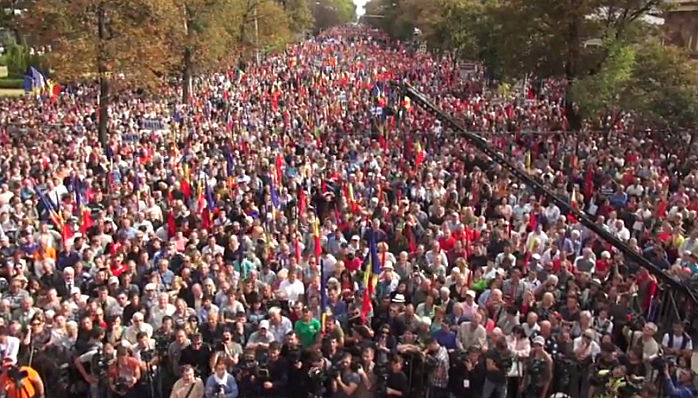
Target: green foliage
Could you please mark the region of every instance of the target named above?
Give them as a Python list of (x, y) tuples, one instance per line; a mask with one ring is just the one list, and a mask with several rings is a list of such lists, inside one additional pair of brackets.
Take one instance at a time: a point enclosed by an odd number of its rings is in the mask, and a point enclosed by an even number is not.
[(34, 66), (43, 70), (45, 70), (45, 59), (37, 54), (31, 54), (30, 48), (25, 44), (10, 44), (10, 45), (5, 54), (0, 57), (0, 64), (8, 67), (9, 74), (13, 76), (23, 76), (27, 71), (30, 66)]
[[(114, 73), (122, 73), (130, 79), (120, 79), (119, 84), (126, 86), (137, 85), (143, 87), (153, 86), (168, 69), (172, 59), (167, 43), (172, 33), (168, 17), (173, 14), (172, 3), (158, 0), (122, 0), (118, 1), (94, 0), (43, 0), (32, 3), (23, 21), (23, 31), (30, 33), (30, 41), (37, 46), (50, 46), (51, 51), (47, 58), (57, 77), (62, 80), (81, 79), (101, 73), (105, 76)], [(100, 20), (104, 21), (102, 38), (98, 33)]]
[(0, 89), (23, 89), (24, 87), (24, 81), (23, 79), (11, 78), (4, 78), (0, 79)]
[(477, 58), (480, 47), (478, 41), (480, 29), (484, 28), (479, 22), (484, 17), (485, 7), (481, 2), (473, 0), (437, 0), (430, 3), (421, 10), (418, 19), (418, 27), (423, 32), (423, 36), (430, 48), (445, 51), (453, 51), (457, 57), (464, 56), (470, 59)]
[(617, 43), (613, 43), (608, 46), (608, 55), (605, 60), (603, 68), (597, 73), (585, 76), (578, 80), (570, 89), (570, 95), (575, 104), (579, 107), (581, 116), (588, 120), (607, 114), (614, 114), (621, 110), (623, 103), (626, 99), (635, 68), (636, 50), (630, 46), (624, 46)]
[(296, 34), (304, 33), (313, 28), (314, 20), (313, 12), (311, 10), (311, 0), (283, 0), (282, 4), (289, 21), (289, 25), (290, 31)]
[(352, 0), (314, 0), (313, 13), (315, 21), (315, 29), (319, 31), (334, 26), (345, 24), (354, 21), (356, 17), (356, 7)]
[(383, 30), (393, 37), (398, 39), (405, 40), (413, 38), (414, 28), (418, 27), (418, 18), (421, 10), (433, 0), (426, 1), (414, 0), (370, 0), (365, 6), (365, 15), (362, 20), (371, 26), (379, 28)]
[(661, 131), (668, 131), (679, 132), (685, 130), (694, 131), (698, 123), (698, 89), (694, 67), (687, 55), (682, 49), (664, 46), (657, 40), (648, 40), (638, 52), (636, 59), (636, 64), (630, 85), (631, 89), (628, 95), (635, 119), (643, 125)]

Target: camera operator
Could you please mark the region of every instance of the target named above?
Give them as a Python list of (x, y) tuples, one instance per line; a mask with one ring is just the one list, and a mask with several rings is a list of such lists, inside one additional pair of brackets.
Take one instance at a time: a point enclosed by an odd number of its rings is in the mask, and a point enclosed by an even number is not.
[(132, 351), (133, 357), (140, 361), (142, 370), (146, 370), (150, 365), (155, 365), (155, 361), (154, 346), (153, 342), (149, 339), (147, 334), (143, 332), (139, 332), (136, 337), (136, 344), (132, 347)]
[(448, 384), (449, 393), (457, 397), (463, 397), (467, 396), (480, 397), (482, 394), (486, 371), (484, 362), (481, 358), (480, 348), (475, 345), (471, 345), (466, 353), (461, 353), (456, 359), (449, 369), (449, 386)]
[(141, 377), (141, 370), (139, 361), (130, 355), (129, 350), (123, 346), (119, 346), (116, 351), (116, 360), (109, 368), (109, 386), (112, 393), (118, 396), (130, 398), (131, 397), (137, 397), (139, 394), (138, 388), (136, 388), (137, 384)]
[(187, 336), (185, 329), (178, 329), (175, 333), (175, 340), (172, 342), (170, 344), (167, 351), (167, 355), (169, 362), (169, 370), (170, 374), (177, 378), (181, 377), (180, 371), (181, 369), (181, 355), (183, 350), (190, 345), (190, 341)]
[(331, 381), (332, 398), (348, 398), (353, 397), (356, 392), (361, 381), (360, 376), (351, 369), (352, 357), (350, 354), (346, 353), (338, 364), (338, 373), (330, 375), (334, 378)]
[(194, 369), (196, 376), (205, 379), (210, 375), (210, 369), (211, 359), (213, 354), (209, 346), (203, 342), (201, 334), (197, 333), (191, 336), (191, 344), (182, 350), (180, 361), (180, 365), (189, 365)]
[(448, 393), (447, 389), (448, 383), (449, 364), (450, 360), (448, 352), (446, 348), (440, 345), (438, 341), (432, 337), (429, 337), (425, 342), (425, 348), (424, 352), (425, 357), (434, 358), (430, 360), (435, 364), (434, 368), (429, 374), (429, 396), (433, 398), (448, 398)]
[(43, 383), (38, 373), (32, 368), (27, 366), (17, 367), (14, 360), (11, 356), (5, 356), (2, 361), (2, 374), (0, 377), (0, 391), (4, 392), (6, 398), (44, 398), (45, 391)]
[(683, 321), (678, 320), (673, 323), (673, 332), (666, 332), (662, 339), (662, 348), (664, 356), (673, 356), (690, 358), (693, 351), (693, 347), (691, 338), (685, 331), (685, 325)]
[(386, 396), (389, 398), (394, 398), (399, 397), (403, 398), (407, 397), (409, 385), (409, 381), (408, 378), (403, 371), (404, 363), (404, 359), (399, 355), (395, 355), (389, 360), (390, 371), (387, 377), (386, 386)]
[(295, 381), (287, 385), (287, 394), (289, 398), (307, 398), (307, 387), (308, 369), (304, 365), (302, 358), (302, 354), (300, 346), (300, 342), (295, 332), (290, 331), (286, 334), (283, 348), (282, 346), (281, 355), (286, 358), (289, 364), (288, 375), (288, 379)]
[(82, 381), (88, 385), (89, 396), (93, 398), (100, 398), (100, 389), (105, 387), (100, 385), (100, 377), (105, 374), (108, 363), (103, 353), (103, 346), (101, 342), (105, 333), (100, 327), (94, 327), (90, 332), (88, 343), (86, 345), (86, 351), (82, 352), (77, 352), (73, 360), (75, 367), (82, 379)]
[(281, 345), (275, 341), (269, 345), (268, 360), (265, 369), (259, 369), (257, 376), (257, 382), (261, 385), (260, 396), (270, 398), (280, 398), (288, 396), (286, 390), (288, 379), (289, 365), (287, 360), (281, 356)]
[(506, 341), (501, 332), (497, 333), (493, 333), (491, 337), (493, 348), (489, 349), (485, 354), (486, 374), (482, 397), (487, 398), (495, 397), (496, 398), (505, 398), (507, 395), (507, 372), (512, 367), (513, 361), (513, 355), (509, 349)]
[(358, 390), (355, 396), (358, 398), (372, 398), (376, 396), (377, 376), (374, 371), (376, 366), (374, 360), (375, 350), (371, 347), (366, 347), (362, 349), (361, 356), (361, 362), (357, 367), (357, 372), (361, 379)]
[(676, 380), (672, 379), (669, 368), (665, 366), (664, 373), (664, 391), (667, 396), (671, 398), (692, 398), (697, 396), (697, 393), (693, 385), (694, 376), (690, 370), (681, 368), (677, 370)]
[(216, 348), (211, 360), (210, 368), (213, 368), (219, 358), (225, 361), (228, 371), (232, 372), (234, 367), (238, 365), (240, 357), (243, 353), (243, 347), (233, 337), (233, 333), (231, 329), (225, 326), (222, 333), (222, 340)]
[(145, 332), (138, 332), (136, 339), (136, 345), (131, 349), (133, 357), (138, 360), (141, 370), (140, 388), (142, 392), (147, 392), (149, 397), (155, 397), (157, 384), (156, 381), (157, 372), (159, 371), (159, 366), (160, 360), (154, 346), (155, 344), (153, 340), (149, 338)]
[(189, 365), (183, 365), (181, 371), (182, 377), (176, 381), (172, 388), (170, 398), (203, 398), (204, 394), (204, 386), (202, 380), (195, 376), (194, 369)]
[[(312, 398), (318, 398), (325, 397), (328, 391), (329, 377), (328, 371), (331, 367), (330, 361), (322, 356), (322, 354), (318, 351), (308, 351), (308, 361), (310, 365), (306, 374), (307, 376), (307, 383), (302, 383), (305, 387), (306, 391), (301, 387), (300, 391), (294, 391), (294, 394), (298, 393), (300, 397), (306, 396)], [(305, 392), (308, 394), (303, 394)]]
[(533, 339), (531, 347), (531, 351), (529, 356), (526, 360), (521, 386), (524, 398), (542, 398), (547, 397), (548, 391), (552, 380), (553, 370), (553, 362), (552, 358), (545, 350), (545, 337), (538, 336)]
[(215, 363), (214, 372), (207, 380), (205, 388), (205, 398), (237, 398), (239, 392), (237, 383), (233, 375), (227, 372), (225, 363), (221, 358)]

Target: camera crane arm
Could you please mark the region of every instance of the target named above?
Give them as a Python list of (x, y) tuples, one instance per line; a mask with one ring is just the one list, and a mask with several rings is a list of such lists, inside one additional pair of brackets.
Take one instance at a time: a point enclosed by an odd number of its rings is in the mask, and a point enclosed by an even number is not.
[(537, 194), (543, 195), (556, 204), (564, 214), (572, 214), (583, 225), (624, 254), (628, 258), (645, 268), (659, 280), (665, 283), (673, 290), (679, 292), (695, 306), (698, 302), (698, 293), (685, 284), (680, 282), (668, 275), (656, 265), (595, 223), (587, 214), (575, 209), (567, 202), (542, 183), (532, 178), (497, 151), (481, 136), (468, 131), (455, 119), (441, 110), (424, 95), (407, 82), (399, 83), (391, 80), (391, 86), (398, 88), (402, 93), (446, 125), (451, 128), (482, 152), (504, 168), (522, 182), (534, 189)]

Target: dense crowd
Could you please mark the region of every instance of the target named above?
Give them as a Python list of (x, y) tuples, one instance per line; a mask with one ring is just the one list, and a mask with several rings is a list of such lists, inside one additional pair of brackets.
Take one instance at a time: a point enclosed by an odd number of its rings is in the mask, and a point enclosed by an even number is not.
[(451, 60), (415, 50), (362, 26), (337, 28), (294, 45), (257, 63), (197, 79), (190, 104), (174, 102), (175, 92), (155, 98), (135, 92), (116, 95), (110, 108), (109, 146), (103, 151), (97, 137), (96, 90), (89, 86), (72, 86), (56, 97), (1, 100), (0, 273), (4, 279), (0, 313), (0, 351), (3, 365), (28, 364), (43, 376), (47, 396), (87, 396), (331, 398), (408, 397), (547, 397), (558, 392), (574, 397), (695, 397), (691, 367), (693, 325), (681, 321), (658, 327), (653, 310), (660, 287), (656, 277), (630, 261), (551, 202), (517, 180), (387, 83), (405, 80), (550, 187), (673, 278), (685, 282), (698, 272), (698, 172), (695, 154), (645, 131), (632, 131), (629, 117), (602, 132), (558, 133), (566, 128), (564, 82), (548, 81), (518, 86), (508, 92), (492, 91), (479, 70), (464, 72)]

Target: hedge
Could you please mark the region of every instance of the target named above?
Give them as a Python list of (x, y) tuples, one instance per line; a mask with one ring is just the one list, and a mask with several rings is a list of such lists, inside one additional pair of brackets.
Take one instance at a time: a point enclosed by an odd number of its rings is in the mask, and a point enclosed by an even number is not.
[(4, 79), (0, 79), (0, 89), (23, 89), (24, 87), (24, 81), (23, 79), (3, 78)]

